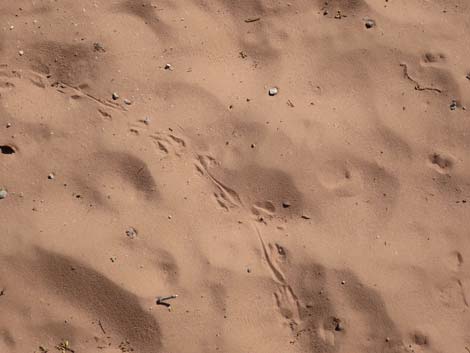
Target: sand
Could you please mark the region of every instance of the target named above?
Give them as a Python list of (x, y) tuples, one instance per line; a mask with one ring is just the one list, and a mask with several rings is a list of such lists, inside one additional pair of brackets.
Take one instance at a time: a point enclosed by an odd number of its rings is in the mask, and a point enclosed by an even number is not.
[[(190, 0), (186, 1), (98, 0), (1, 0), (0, 7), (0, 194), (0, 352), (155, 353), (453, 352), (470, 353), (470, 116), (468, 110), (470, 87), (470, 3), (465, 0)], [(176, 296), (157, 305), (157, 297)]]

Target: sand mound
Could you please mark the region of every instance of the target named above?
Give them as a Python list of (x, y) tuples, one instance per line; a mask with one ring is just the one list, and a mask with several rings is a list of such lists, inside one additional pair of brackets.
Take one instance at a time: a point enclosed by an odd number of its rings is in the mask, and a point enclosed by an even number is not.
[[(96, 0), (2, 0), (0, 7), (0, 216), (2, 235), (0, 250), (0, 352), (206, 353), (339, 352), (470, 352), (470, 236), (470, 117), (466, 108), (470, 91), (470, 50), (464, 42), (470, 34), (470, 4), (463, 0), (327, 0), (279, 2), (264, 0), (192, 0), (188, 1)], [(158, 305), (156, 298), (178, 295)]]

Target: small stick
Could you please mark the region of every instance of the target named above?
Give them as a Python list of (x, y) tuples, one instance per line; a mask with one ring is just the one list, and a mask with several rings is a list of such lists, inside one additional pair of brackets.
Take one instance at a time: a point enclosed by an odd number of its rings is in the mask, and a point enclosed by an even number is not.
[(258, 21), (262, 18), (258, 17), (255, 17), (257, 18), (251, 18), (245, 19), (246, 24), (247, 23), (250, 23)]
[(105, 331), (103, 326), (100, 320), (98, 322), (101, 329), (104, 335), (105, 333), (106, 335), (106, 331)]
[(166, 301), (171, 299), (175, 299), (179, 296), (175, 295), (170, 295), (172, 296), (162, 297), (157, 297), (157, 303), (159, 302)]
[(175, 295), (170, 295), (172, 296), (162, 297), (157, 297), (156, 305), (162, 305), (167, 307), (170, 312), (171, 310), (171, 304), (170, 304), (166, 302), (168, 300), (175, 299), (179, 296)]

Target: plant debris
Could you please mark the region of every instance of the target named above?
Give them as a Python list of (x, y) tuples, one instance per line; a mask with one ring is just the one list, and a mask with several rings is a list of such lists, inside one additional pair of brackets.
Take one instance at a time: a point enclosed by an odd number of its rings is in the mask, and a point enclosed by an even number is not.
[(75, 353), (75, 351), (71, 348), (68, 340), (65, 340), (58, 345), (55, 348), (61, 352), (62, 353), (70, 352), (71, 353)]
[(156, 304), (158, 305), (162, 305), (167, 307), (170, 312), (171, 310), (171, 304), (166, 302), (167, 301), (173, 299), (175, 299), (179, 296), (175, 295), (170, 295), (172, 296), (162, 297), (157, 297)]
[(250, 23), (260, 21), (261, 18), (259, 17), (255, 17), (257, 18), (251, 18), (245, 19), (246, 24), (247, 23)]

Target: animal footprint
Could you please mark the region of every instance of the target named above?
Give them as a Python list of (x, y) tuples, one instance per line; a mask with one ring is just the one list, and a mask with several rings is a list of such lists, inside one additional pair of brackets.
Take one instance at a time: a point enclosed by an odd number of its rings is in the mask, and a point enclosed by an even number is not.
[(224, 192), (216, 192), (215, 191), (214, 196), (217, 202), (221, 207), (227, 211), (238, 206), (238, 205), (233, 202), (229, 196), (228, 198), (228, 194)]
[(338, 196), (347, 197), (354, 196), (362, 192), (363, 187), (363, 180), (360, 171), (348, 163), (343, 161), (329, 161), (319, 170), (318, 178), (322, 186), (338, 195)]
[(215, 194), (217, 200), (220, 205), (228, 210), (227, 204), (231, 207), (241, 207), (242, 205), (241, 199), (238, 193), (234, 190), (220, 181), (211, 174), (209, 170), (211, 166), (217, 165), (217, 161), (211, 156), (206, 156), (198, 155), (197, 159), (199, 163), (195, 163), (196, 168), (202, 175), (207, 176), (212, 183), (219, 189), (220, 193)]
[(444, 63), (446, 60), (446, 56), (442, 53), (436, 53), (426, 52), (422, 57), (422, 63), (425, 64), (431, 64)]
[(454, 163), (452, 158), (438, 153), (433, 153), (433, 154), (429, 156), (429, 161), (432, 167), (438, 172), (442, 174), (448, 174), (453, 166)]
[(300, 320), (299, 307), (298, 300), (293, 292), (291, 287), (287, 285), (283, 285), (274, 293), (275, 301), (276, 299), (276, 304), (282, 316), (292, 322), (299, 324)]
[(275, 206), (274, 206), (273, 202), (269, 201), (265, 201), (261, 202), (256, 202), (252, 207), (252, 213), (257, 216), (261, 216), (262, 215), (272, 217), (274, 214), (276, 210)]
[(149, 136), (153, 139), (158, 150), (168, 155), (168, 154), (172, 153), (179, 157), (182, 155), (186, 146), (186, 143), (184, 139), (179, 137), (172, 133), (157, 132)]

